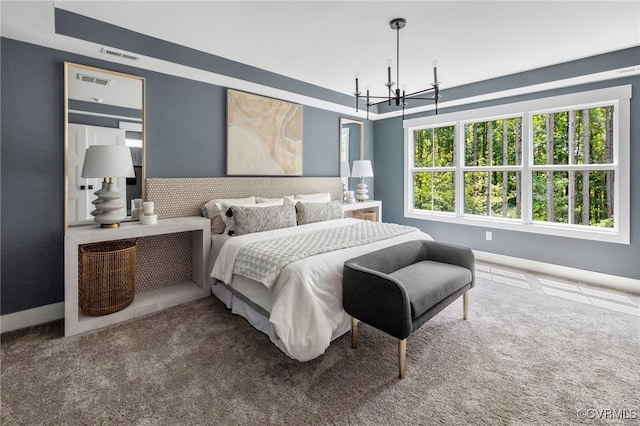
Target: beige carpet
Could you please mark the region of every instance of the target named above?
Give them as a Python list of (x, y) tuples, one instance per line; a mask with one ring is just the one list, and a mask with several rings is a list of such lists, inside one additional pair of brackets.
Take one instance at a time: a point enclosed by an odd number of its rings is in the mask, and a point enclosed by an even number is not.
[(476, 289), (472, 289), (469, 321), (462, 321), (462, 301), (456, 301), (409, 338), (407, 352), (408, 378), (397, 380), (396, 340), (364, 324), (360, 328), (358, 350), (351, 350), (348, 334), (335, 341), (323, 356), (303, 364), (288, 358), (242, 318), (231, 314), (217, 299), (208, 298), (86, 334), (64, 338), (62, 321), (2, 335), (1, 352), (2, 358), (1, 419), (3, 425), (210, 425), (257, 424), (444, 425), (634, 424), (640, 416), (640, 304), (637, 297), (595, 290), (584, 285), (480, 264)]

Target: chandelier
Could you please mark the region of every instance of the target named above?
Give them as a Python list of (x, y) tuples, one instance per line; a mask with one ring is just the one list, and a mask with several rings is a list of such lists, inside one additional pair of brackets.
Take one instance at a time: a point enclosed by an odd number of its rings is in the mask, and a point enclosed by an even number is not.
[[(393, 82), (391, 78), (391, 60), (389, 59), (387, 63), (387, 81), (384, 85), (387, 87), (388, 93), (386, 96), (372, 96), (368, 87), (366, 90), (366, 96), (367, 120), (369, 117), (369, 110), (371, 106), (382, 104), (386, 102), (389, 106), (394, 103), (396, 107), (402, 107), (402, 116), (404, 120), (404, 111), (407, 106), (407, 99), (418, 100), (430, 100), (434, 101), (436, 115), (438, 111), (439, 85), (437, 73), (437, 61), (433, 61), (433, 82), (429, 88), (406, 94), (405, 90), (400, 88), (399, 55), (399, 36), (400, 30), (406, 26), (406, 19), (402, 18), (395, 18), (389, 22), (391, 29), (396, 30), (397, 41), (396, 60), (396, 78), (397, 82)], [(355, 92), (353, 93), (356, 99), (356, 112), (359, 112), (359, 100), (363, 95), (359, 90), (359, 75), (356, 73), (355, 82)], [(434, 92), (431, 97), (423, 97), (426, 93)], [(375, 101), (379, 99), (383, 100)]]

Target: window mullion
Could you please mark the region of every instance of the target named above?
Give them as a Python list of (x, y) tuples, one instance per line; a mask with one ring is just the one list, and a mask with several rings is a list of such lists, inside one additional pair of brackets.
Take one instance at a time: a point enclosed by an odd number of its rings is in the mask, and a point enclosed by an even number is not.
[(410, 129), (404, 128), (405, 140), (409, 141), (405, 145), (405, 151), (404, 155), (405, 165), (404, 183), (405, 191), (405, 207), (404, 205), (405, 214), (413, 209), (415, 203), (414, 198), (415, 196), (413, 178), (415, 162), (414, 156), (415, 148), (415, 143), (414, 132)]
[(444, 167), (440, 166), (438, 167), (419, 167), (413, 168), (411, 169), (411, 173), (420, 173), (425, 172), (423, 173), (438, 172), (454, 172), (458, 171), (456, 167), (448, 167), (450, 166)]
[(533, 202), (532, 198), (533, 194), (532, 187), (532, 172), (531, 168), (533, 164), (532, 154), (533, 150), (533, 137), (532, 114), (525, 112), (522, 116), (521, 143), (522, 157), (521, 159), (523, 168), (521, 177), (522, 181), (521, 188), (521, 217), (522, 223), (527, 224), (532, 223), (532, 208)]
[(616, 169), (616, 165), (607, 163), (591, 163), (587, 164), (583, 164), (567, 165), (563, 164), (557, 165), (533, 165), (529, 168), (533, 171), (555, 171), (562, 172), (571, 170), (574, 171), (607, 171)]
[(512, 172), (510, 171), (517, 172), (522, 171), (522, 166), (492, 166), (494, 167), (486, 166), (463, 166), (463, 171), (470, 172), (500, 172), (505, 171)]
[(464, 141), (464, 125), (460, 122), (455, 123), (454, 142), (456, 148), (454, 154), (454, 161), (456, 166), (455, 177), (455, 213), (456, 217), (462, 217), (464, 212), (464, 196), (465, 192), (464, 183), (464, 174), (463, 172), (465, 156), (462, 154), (465, 152)]

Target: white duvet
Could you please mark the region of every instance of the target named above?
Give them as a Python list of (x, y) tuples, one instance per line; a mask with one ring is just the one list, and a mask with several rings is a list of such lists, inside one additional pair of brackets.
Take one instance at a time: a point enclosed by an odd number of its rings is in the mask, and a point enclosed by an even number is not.
[[(269, 320), (290, 355), (300, 361), (308, 361), (322, 354), (330, 344), (332, 333), (347, 317), (342, 305), (342, 273), (345, 260), (373, 251), (405, 241), (420, 239), (433, 239), (416, 228), (413, 232), (364, 245), (319, 254), (295, 261), (284, 267), (271, 289), (272, 300)], [(240, 248), (249, 242), (324, 229), (330, 226), (344, 226), (356, 223), (357, 219), (346, 218), (331, 221), (321, 222), (282, 229), (238, 236), (228, 239), (221, 248), (211, 273), (211, 277), (232, 286), (235, 260)]]

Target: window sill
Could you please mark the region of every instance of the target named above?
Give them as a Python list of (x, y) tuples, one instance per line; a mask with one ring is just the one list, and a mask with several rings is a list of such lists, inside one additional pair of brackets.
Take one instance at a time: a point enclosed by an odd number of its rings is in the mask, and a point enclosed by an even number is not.
[(427, 212), (413, 209), (409, 210), (405, 209), (404, 217), (414, 219), (443, 222), (480, 227), (555, 236), (567, 238), (575, 238), (596, 241), (611, 243), (626, 244), (630, 244), (629, 232), (622, 232), (619, 230), (608, 228), (602, 228), (600, 229), (592, 227), (587, 228), (583, 226), (578, 225), (531, 223), (525, 224), (516, 219), (497, 219), (472, 216), (457, 217), (452, 213)]

